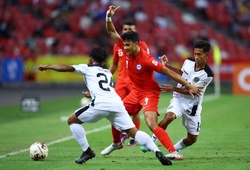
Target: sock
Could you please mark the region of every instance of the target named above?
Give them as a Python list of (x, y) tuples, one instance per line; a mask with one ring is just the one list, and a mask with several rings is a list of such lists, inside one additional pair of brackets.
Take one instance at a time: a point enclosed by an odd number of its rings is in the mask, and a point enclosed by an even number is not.
[(140, 128), (140, 122), (132, 122), (134, 123), (136, 128), (139, 130)]
[(153, 134), (151, 138), (153, 142), (156, 142), (157, 141), (157, 137)]
[(121, 142), (121, 135), (122, 133), (116, 129), (115, 129), (113, 125), (112, 124), (111, 131), (112, 129), (113, 143), (116, 144)]
[(156, 151), (160, 151), (156, 145), (150, 138), (150, 136), (146, 133), (142, 131), (138, 130), (136, 134), (135, 135), (135, 140), (139, 142), (140, 144), (145, 146), (149, 149), (155, 153)]
[(139, 130), (140, 128), (140, 122), (132, 122), (134, 123), (136, 128)]
[(183, 142), (183, 139), (181, 139), (181, 140), (177, 142), (174, 146), (176, 150), (181, 150), (187, 147)]
[(166, 149), (168, 149), (169, 152), (172, 153), (170, 152), (174, 152), (176, 151), (170, 138), (167, 132), (160, 127), (159, 126), (153, 131), (155, 132), (153, 132), (158, 139)]
[(86, 133), (85, 130), (81, 124), (73, 124), (69, 125), (70, 129), (72, 133), (72, 134), (81, 147), (83, 151), (86, 151), (88, 149), (89, 145), (86, 137)]

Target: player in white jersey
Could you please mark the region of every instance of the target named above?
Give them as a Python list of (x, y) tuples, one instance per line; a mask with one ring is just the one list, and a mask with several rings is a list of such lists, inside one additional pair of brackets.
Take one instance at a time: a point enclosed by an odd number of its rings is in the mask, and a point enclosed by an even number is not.
[[(175, 149), (178, 151), (187, 147), (191, 145), (196, 142), (200, 131), (201, 119), (202, 104), (204, 93), (207, 87), (213, 78), (213, 74), (211, 70), (207, 64), (207, 59), (211, 46), (209, 42), (203, 40), (199, 40), (194, 43), (194, 58), (189, 58), (185, 60), (183, 65), (181, 69), (175, 68), (167, 64), (167, 56), (163, 56), (160, 58), (164, 64), (170, 69), (178, 73), (190, 83), (199, 86), (203, 87), (202, 91), (204, 92), (199, 96), (195, 96), (193, 99), (189, 94), (186, 88), (182, 85), (178, 83), (176, 88), (171, 85), (162, 85), (160, 89), (164, 92), (173, 92), (173, 97), (167, 109), (166, 115), (163, 119), (159, 124), (164, 130), (173, 120), (182, 116), (182, 125), (186, 128), (187, 132), (187, 137), (182, 139), (174, 145)], [(171, 153), (165, 156), (173, 160), (183, 160), (182, 156)], [(142, 146), (141, 150), (145, 152), (148, 151), (146, 147)], [(156, 140), (156, 138), (153, 134), (152, 140)]]
[(41, 65), (37, 68), (41, 71), (48, 70), (52, 70), (60, 72), (74, 72), (79, 74), (83, 76), (90, 93), (92, 100), (89, 104), (78, 109), (69, 117), (68, 122), (71, 131), (74, 137), (81, 147), (83, 151), (82, 155), (75, 161), (78, 165), (86, 162), (86, 161), (95, 157), (95, 153), (93, 151), (90, 147), (87, 139), (85, 130), (81, 124), (84, 123), (93, 123), (103, 118), (108, 119), (117, 130), (126, 132), (130, 136), (134, 138), (141, 144), (147, 146), (150, 150), (154, 152), (159, 161), (164, 165), (172, 165), (171, 161), (161, 152), (152, 140), (150, 140), (150, 136), (144, 132), (136, 129), (129, 115), (126, 110), (120, 97), (115, 91), (113, 87), (112, 74), (108, 69), (103, 68), (107, 57), (106, 51), (101, 48), (93, 48), (89, 55), (89, 63), (69, 66), (70, 65)]

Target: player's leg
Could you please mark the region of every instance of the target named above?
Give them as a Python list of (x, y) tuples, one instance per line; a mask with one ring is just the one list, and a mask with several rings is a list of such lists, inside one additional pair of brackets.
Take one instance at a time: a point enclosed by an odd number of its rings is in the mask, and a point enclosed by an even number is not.
[[(132, 120), (135, 125), (136, 128), (139, 129), (140, 129), (140, 114), (139, 113), (136, 115), (132, 115)], [(128, 144), (128, 146), (136, 146), (137, 142), (134, 138), (131, 138)]]
[[(131, 87), (127, 86), (127, 83), (120, 80), (119, 79), (116, 83), (115, 88), (116, 93), (119, 95), (122, 100), (130, 93), (131, 89)], [(125, 140), (129, 138), (129, 137), (124, 131), (121, 135), (119, 131), (117, 131), (112, 125), (112, 133), (113, 139), (113, 143), (117, 143), (122, 142), (124, 145)]]
[[(164, 117), (159, 124), (159, 125), (162, 129), (166, 130), (168, 125), (176, 118), (175, 114), (173, 112), (169, 112), (167, 113), (166, 113)], [(150, 150), (146, 147), (144, 146), (142, 146), (140, 147), (140, 148), (144, 153), (148, 151)], [(158, 138), (157, 137), (154, 133), (151, 138), (153, 142), (156, 142)]]
[(179, 141), (174, 145), (176, 149), (177, 150), (181, 150), (185, 148), (194, 144), (197, 140), (200, 130), (201, 121), (200, 117), (200, 113), (198, 113), (194, 116), (192, 116), (187, 113), (186, 113), (184, 114), (183, 115), (183, 126), (186, 128), (187, 132), (187, 137), (184, 138)]
[(112, 131), (113, 143), (107, 147), (103, 150), (101, 151), (101, 155), (106, 156), (104, 155), (109, 155), (111, 153), (115, 150), (120, 149), (124, 148), (122, 147), (124, 146), (122, 141), (121, 140), (121, 136), (122, 132), (118, 130), (112, 125), (111, 125), (112, 127)]
[(137, 129), (134, 127), (124, 131), (128, 134), (128, 135), (132, 137), (142, 145), (146, 146), (148, 148), (153, 152), (154, 152), (159, 161), (163, 164), (161, 165), (172, 165), (172, 162), (163, 154), (152, 140), (150, 140), (150, 136), (146, 133)]
[(97, 114), (99, 113), (95, 111), (92, 111), (93, 108), (91, 108), (88, 106), (86, 106), (75, 111), (68, 119), (68, 124), (73, 136), (83, 150), (82, 154), (75, 162), (79, 164), (85, 163), (86, 161), (95, 157), (95, 154), (90, 147), (87, 139), (85, 130), (81, 124), (84, 122), (95, 122), (101, 119), (102, 117), (102, 116)]

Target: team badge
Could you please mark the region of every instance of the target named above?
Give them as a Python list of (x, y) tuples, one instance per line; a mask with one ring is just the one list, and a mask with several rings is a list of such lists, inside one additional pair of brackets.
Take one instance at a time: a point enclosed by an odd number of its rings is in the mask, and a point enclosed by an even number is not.
[(195, 77), (194, 80), (194, 82), (198, 82), (200, 79), (197, 77)]
[(141, 70), (142, 67), (139, 63), (136, 67), (137, 70)]
[(118, 55), (119, 57), (123, 56), (123, 51), (120, 49), (118, 49)]

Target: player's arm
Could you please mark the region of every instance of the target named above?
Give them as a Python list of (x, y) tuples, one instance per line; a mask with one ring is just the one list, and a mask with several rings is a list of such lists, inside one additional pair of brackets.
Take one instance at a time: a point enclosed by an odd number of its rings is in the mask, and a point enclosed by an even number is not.
[(39, 65), (38, 68), (38, 70), (43, 71), (49, 70), (53, 70), (59, 72), (74, 72), (75, 70), (75, 68), (71, 66), (65, 65)]
[(114, 60), (113, 61), (109, 69), (112, 74), (114, 74), (118, 67), (118, 63), (120, 63)]
[(173, 92), (174, 91), (182, 94), (189, 95), (190, 94), (187, 88), (181, 88), (175, 87), (169, 84), (163, 84), (159, 86), (161, 87), (160, 88), (162, 92)]
[(193, 97), (195, 96), (193, 95), (198, 95), (198, 97), (201, 93), (201, 88), (204, 88), (202, 87), (193, 85), (188, 83), (185, 79), (175, 72), (171, 70), (165, 66), (163, 66), (163, 67), (160, 73), (161, 73), (168, 76), (175, 81), (185, 86), (186, 86), (187, 90), (188, 88), (189, 94)]
[(182, 75), (183, 71), (182, 73), (181, 69), (174, 67), (170, 65), (169, 65), (168, 61), (169, 61), (166, 55), (162, 55), (164, 56), (160, 56), (159, 58), (164, 66), (166, 66), (166, 67), (180, 75)]
[(120, 36), (117, 32), (114, 25), (113, 24), (111, 17), (113, 16), (115, 12), (120, 6), (116, 7), (117, 6), (109, 6), (109, 8), (106, 13), (106, 20), (105, 27), (106, 25), (106, 30), (108, 34), (111, 38), (113, 40), (114, 40), (117, 44), (120, 38)]

